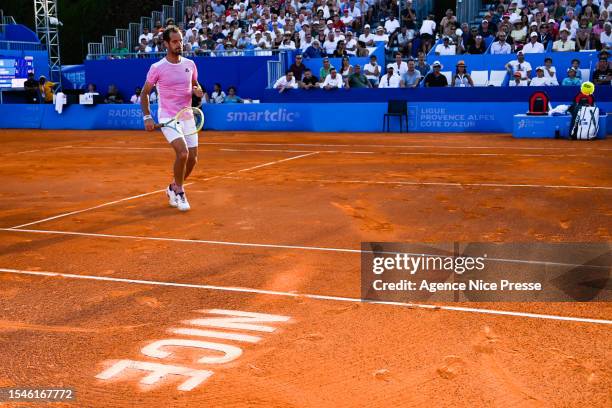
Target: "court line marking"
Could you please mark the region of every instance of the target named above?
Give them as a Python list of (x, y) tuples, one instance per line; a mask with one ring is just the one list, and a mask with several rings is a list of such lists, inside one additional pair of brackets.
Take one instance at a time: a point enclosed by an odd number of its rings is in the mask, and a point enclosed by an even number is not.
[[(293, 181), (298, 182), (321, 183), (330, 184), (338, 183), (342, 184), (364, 184), (387, 185), (427, 186), (474, 187), (486, 187), (497, 188), (501, 187), (516, 188), (538, 188), (561, 189), (604, 190), (612, 190), (612, 187), (606, 186), (582, 186), (560, 185), (546, 185), (524, 184), (483, 183), (463, 183), (441, 182), (420, 182), (398, 181), (379, 181), (357, 180), (339, 180), (317, 179), (284, 179), (283, 182), (289, 182)], [(221, 178), (236, 180), (265, 181), (260, 179), (244, 177), (226, 176), (221, 176)]]
[(71, 148), (74, 146), (70, 145), (66, 145), (68, 146), (59, 146), (47, 148), (36, 149), (24, 151), (14, 152), (7, 152), (0, 154), (3, 156), (13, 156), (25, 154), (30, 153), (54, 150)]
[[(292, 245), (284, 244), (272, 244), (241, 242), (178, 238), (124, 235), (51, 230), (16, 229), (6, 228), (0, 228), (0, 231), (56, 235), (81, 236), (87, 237), (117, 239), (126, 239), (171, 242), (228, 246), (281, 249), (315, 251), (342, 253), (361, 254), (365, 252), (360, 249)], [(582, 264), (576, 264), (548, 261), (501, 258), (488, 257), (486, 261), (491, 261), (537, 265), (550, 265), (566, 267), (586, 267)], [(419, 256), (441, 256), (438, 254), (406, 253), (406, 255)], [(601, 268), (608, 269), (609, 267), (605, 265), (588, 265), (592, 268)], [(404, 253), (398, 252), (382, 251), (381, 254), (388, 254), (395, 255)], [(367, 254), (371, 251), (365, 251)]]
[[(516, 153), (451, 153), (429, 152), (406, 152), (384, 151), (361, 151), (339, 150), (304, 150), (282, 149), (239, 149), (221, 148), (217, 151), (236, 152), (268, 152), (291, 153), (306, 153), (313, 152), (333, 154), (378, 154), (401, 155), (438, 156), (451, 156), (502, 157), (506, 156), (527, 157), (553, 157), (562, 158), (567, 157), (590, 158), (606, 158), (609, 156), (580, 154), (538, 154)], [(64, 146), (63, 149), (84, 149), (107, 150), (162, 150), (167, 151), (167, 147), (125, 147), (103, 146)], [(17, 154), (41, 151), (41, 149), (15, 153)], [(42, 149), (46, 151), (52, 149)]]
[(383, 301), (365, 301), (359, 298), (311, 294), (266, 290), (253, 288), (185, 283), (119, 278), (90, 275), (84, 275), (37, 271), (29, 271), (13, 269), (0, 268), (0, 273), (38, 276), (100, 281), (159, 286), (187, 288), (243, 293), (249, 293), (285, 297), (344, 302), (374, 304), (434, 310), (440, 310), (497, 315), (575, 322), (612, 325), (612, 320), (598, 319), (522, 312), (452, 306)]
[[(576, 151), (576, 146), (575, 144), (565, 147), (524, 147), (502, 146), (470, 146), (434, 145), (387, 145), (365, 144), (320, 144), (298, 143), (266, 143), (244, 142), (203, 142), (198, 145), (236, 145), (259, 146), (302, 146), (325, 147), (372, 147), (395, 148), (429, 148), (452, 149), (500, 149), (523, 150), (567, 150)], [(595, 150), (607, 151), (612, 150), (612, 148), (590, 148), (582, 147), (580, 150), (588, 151)]]
[[(167, 189), (165, 188), (154, 191), (128, 197), (104, 203), (83, 209), (61, 214), (35, 221), (8, 228), (10, 229), (16, 229), (41, 223), (93, 210), (123, 202), (163, 192)], [(319, 152), (311, 152), (309, 153), (269, 162), (262, 164), (239, 170), (230, 172), (223, 175), (210, 177), (198, 180), (199, 182), (212, 180), (221, 177), (253, 170), (273, 165), (279, 163), (297, 159), (317, 154)], [(195, 182), (186, 183), (185, 186), (192, 185), (198, 181), (193, 181)]]

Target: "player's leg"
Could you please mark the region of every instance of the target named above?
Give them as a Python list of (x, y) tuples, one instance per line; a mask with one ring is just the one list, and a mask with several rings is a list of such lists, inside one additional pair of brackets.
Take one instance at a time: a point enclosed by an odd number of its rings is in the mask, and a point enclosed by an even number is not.
[(189, 203), (186, 198), (183, 186), (186, 172), (186, 167), (189, 156), (189, 151), (185, 139), (183, 137), (173, 140), (171, 144), (175, 151), (176, 155), (174, 165), (174, 183), (171, 185), (176, 197), (177, 208), (182, 211), (186, 211), (190, 209)]
[(198, 157), (198, 133), (189, 134), (196, 131), (196, 125), (193, 119), (185, 120), (180, 122), (185, 134), (186, 134), (185, 139), (189, 152), (188, 153), (188, 157), (186, 165), (186, 169), (184, 178), (186, 179), (192, 172), (197, 163)]
[(192, 172), (197, 163), (198, 159), (198, 148), (197, 146), (195, 147), (189, 147), (188, 149), (188, 153), (189, 153), (186, 165), (185, 175), (184, 179), (186, 180)]

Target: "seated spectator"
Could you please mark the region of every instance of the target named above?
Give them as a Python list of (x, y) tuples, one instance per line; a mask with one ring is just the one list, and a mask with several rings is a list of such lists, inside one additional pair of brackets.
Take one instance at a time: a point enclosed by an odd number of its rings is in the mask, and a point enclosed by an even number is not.
[(150, 32), (149, 28), (145, 26), (144, 28), (143, 26), (143, 32), (139, 37), (138, 41), (139, 43), (142, 42), (143, 37), (146, 40), (147, 44), (152, 42), (153, 40), (153, 33)]
[(574, 68), (570, 67), (567, 71), (568, 78), (567, 76), (562, 82), (562, 86), (577, 86), (581, 85), (581, 80), (576, 76), (577, 72)]
[(371, 88), (372, 86), (370, 82), (366, 76), (361, 72), (361, 65), (355, 65), (353, 73), (349, 75), (347, 82), (347, 88)]
[(387, 73), (380, 78), (379, 83), (379, 88), (400, 88), (401, 80), (400, 76), (394, 73), (394, 69), (392, 64), (387, 65)]
[(336, 49), (333, 54), (333, 57), (337, 58), (341, 58), (349, 56), (345, 48), (345, 42), (341, 40), (337, 42), (337, 46)]
[(244, 100), (237, 95), (236, 93), (236, 89), (233, 85), (228, 88), (228, 93), (224, 99), (224, 103), (228, 104), (235, 103), (244, 103)]
[(133, 104), (140, 104), (141, 100), (141, 89), (140, 87), (136, 87), (134, 95), (131, 96), (130, 101)]
[(111, 58), (117, 59), (121, 59), (125, 58), (130, 51), (128, 49), (125, 45), (123, 41), (119, 40), (117, 43), (117, 46), (111, 49)]
[(346, 51), (349, 56), (356, 56), (357, 52), (357, 42), (353, 37), (353, 33), (349, 31), (349, 32), (346, 33), (346, 40), (345, 47)]
[(210, 102), (216, 104), (221, 104), (224, 102), (226, 95), (222, 90), (221, 85), (220, 83), (216, 83), (215, 82), (213, 91), (210, 98)]
[(343, 88), (343, 81), (342, 76), (337, 73), (336, 69), (332, 67), (329, 72), (322, 84), (321, 87), (326, 90), (338, 89)]
[(423, 52), (419, 52), (417, 56), (417, 59), (416, 68), (420, 73), (422, 77), (424, 77), (430, 72), (431, 68), (427, 63), (425, 59), (425, 55)]
[(363, 33), (359, 36), (359, 41), (362, 41), (367, 46), (374, 46), (374, 36), (370, 31), (370, 25), (367, 23), (364, 27)]
[(385, 35), (384, 29), (382, 26), (378, 26), (376, 30), (376, 34), (373, 36), (374, 44), (377, 44), (381, 42), (387, 45), (389, 41), (389, 37), (386, 33)]
[(299, 54), (295, 56), (295, 62), (289, 67), (289, 71), (293, 72), (294, 76), (294, 77), (298, 82), (302, 80), (302, 76), (304, 72), (307, 68), (303, 63), (303, 59), (302, 55)]
[(33, 72), (29, 72), (27, 79), (24, 83), (24, 86), (26, 98), (26, 103), (30, 104), (39, 103), (39, 83), (35, 80)]
[(340, 74), (345, 82), (346, 84), (346, 81), (353, 71), (353, 67), (350, 63), (349, 58), (345, 56), (345, 57), (342, 58), (341, 63)]
[(523, 79), (521, 75), (521, 72), (517, 71), (516, 71), (512, 77), (512, 78), (509, 83), (510, 88), (511, 87), (518, 86), (528, 86), (528, 81), (527, 79)]
[(341, 16), (340, 21), (345, 25), (343, 26), (351, 27), (355, 21), (354, 17), (350, 14), (350, 10), (347, 6), (343, 11), (342, 18)]
[(389, 35), (393, 33), (396, 29), (400, 28), (400, 24), (398, 20), (396, 19), (394, 14), (391, 14), (384, 24), (384, 28), (385, 32)]
[(547, 79), (544, 75), (544, 67), (540, 66), (536, 68), (536, 77), (533, 78), (530, 83), (530, 86), (551, 86), (552, 84), (549, 79)]
[(409, 59), (407, 65), (407, 69), (401, 77), (402, 82), (401, 85), (402, 87), (411, 88), (417, 88), (419, 85), (423, 77), (420, 72), (416, 69), (416, 65), (414, 59)]
[(357, 44), (357, 56), (360, 57), (366, 57), (370, 55), (370, 53), (368, 49), (367, 50), (366, 45), (364, 42), (360, 41), (358, 41)]
[[(514, 26), (510, 34), (510, 36), (512, 39), (514, 44), (525, 44), (527, 37), (527, 27), (522, 25), (522, 21), (519, 20), (514, 23)], [(508, 17), (509, 19), (509, 14)]]
[(105, 99), (105, 103), (108, 104), (123, 104), (124, 102), (123, 98), (115, 85), (111, 84), (108, 89), (108, 93)]
[(324, 81), (327, 76), (330, 72), (332, 68), (334, 68), (330, 63), (329, 58), (325, 57), (324, 59), (323, 57), (323, 64), (321, 68), (320, 67), (319, 75), (320, 81)]
[(548, 57), (543, 61), (545, 62), (544, 69), (544, 77), (548, 79), (551, 85), (555, 85), (555, 86), (559, 85), (556, 74), (556, 69), (552, 64), (552, 58)]
[(397, 35), (397, 42), (399, 50), (403, 55), (408, 56), (412, 56), (412, 44), (414, 37), (414, 30), (409, 30), (404, 25), (400, 30), (400, 31)]
[(538, 32), (538, 41), (543, 45), (545, 49), (547, 49), (549, 42), (553, 41), (556, 35), (555, 23), (553, 19), (552, 23), (544, 24), (541, 25), (539, 31), (535, 30)]
[(576, 59), (574, 59), (571, 61), (571, 65), (570, 67), (574, 69), (576, 74), (576, 77), (581, 80), (582, 80), (582, 72), (580, 69), (580, 60)]
[(497, 37), (498, 41), (494, 42), (491, 46), (491, 54), (510, 54), (512, 50), (510, 45), (506, 42), (506, 35), (504, 32), (500, 32)]
[(320, 46), (320, 44), (318, 40), (314, 40), (312, 44), (312, 46), (308, 47), (304, 53), (303, 54), (305, 58), (320, 58), (325, 56), (325, 52), (324, 51)]
[(439, 61), (435, 61), (432, 65), (433, 72), (427, 74), (424, 81), (425, 87), (444, 87), (448, 86), (448, 81), (445, 75), (441, 74), (442, 65)]
[(402, 61), (402, 54), (398, 52), (395, 55), (395, 61), (390, 64), (394, 66), (394, 71), (397, 75), (401, 77), (408, 69), (408, 65), (406, 62)]
[(599, 85), (610, 86), (612, 78), (612, 70), (609, 66), (607, 58), (600, 56), (596, 68), (593, 72), (592, 77), (593, 81), (592, 81), (595, 85)]
[(531, 77), (532, 68), (529, 62), (525, 61), (524, 52), (520, 51), (517, 54), (517, 60), (513, 60), (509, 62), (505, 65), (506, 70), (508, 71), (509, 75), (513, 75), (518, 72), (521, 74), (521, 79), (525, 80)]
[[(604, 24), (604, 28), (603, 32), (600, 33), (600, 42), (602, 47), (605, 48), (612, 49), (612, 23), (608, 21)], [(608, 7), (612, 8), (612, 2), (610, 2), (610, 6)]]
[(370, 62), (364, 66), (364, 73), (367, 78), (371, 83), (372, 87), (377, 87), (379, 82), (380, 70), (380, 65), (378, 65), (376, 56), (372, 55), (370, 58)]
[(526, 54), (533, 53), (544, 53), (545, 51), (543, 44), (539, 43), (538, 40), (538, 33), (534, 32), (531, 32), (530, 37), (530, 41), (522, 47), (522, 52)]
[(576, 45), (576, 51), (590, 50), (595, 48), (591, 45), (594, 45), (595, 41), (591, 39), (591, 29), (587, 28), (580, 28), (577, 32), (575, 43)]
[(451, 83), (451, 87), (473, 87), (474, 85), (473, 81), (470, 75), (467, 71), (465, 62), (463, 60), (459, 60), (456, 66), (456, 70), (452, 78)]
[(143, 38), (138, 46), (135, 48), (135, 52), (138, 54), (146, 54), (152, 52), (152, 48), (148, 45), (146, 40)]
[(470, 42), (467, 49), (467, 53), (470, 54), (484, 54), (486, 50), (486, 45), (481, 35), (476, 35), (473, 42)]
[(313, 77), (312, 72), (310, 69), (306, 68), (303, 73), (304, 75), (301, 81), (300, 82), (300, 87), (303, 89), (307, 90), (311, 89), (318, 88), (318, 80), (314, 75)]
[(439, 44), (435, 47), (434, 51), (436, 55), (456, 55), (456, 46), (450, 44), (450, 38), (448, 37), (444, 37), (443, 39), (443, 43)]
[(477, 33), (485, 39), (488, 37), (493, 37), (494, 33), (489, 26), (489, 24), (488, 20), (481, 20), (481, 25)]
[(568, 39), (569, 34), (569, 30), (565, 27), (560, 30), (559, 35), (560, 39), (554, 42), (552, 50), (558, 52), (570, 52), (575, 51), (576, 45), (574, 41)]
[(332, 57), (336, 49), (338, 41), (335, 37), (334, 32), (330, 31), (325, 42), (324, 41), (323, 47), (325, 50), (326, 55)]

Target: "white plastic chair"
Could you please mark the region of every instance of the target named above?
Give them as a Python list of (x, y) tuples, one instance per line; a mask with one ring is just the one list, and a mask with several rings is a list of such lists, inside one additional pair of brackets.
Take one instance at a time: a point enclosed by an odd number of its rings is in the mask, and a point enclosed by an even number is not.
[(492, 86), (501, 87), (504, 81), (507, 74), (507, 71), (503, 70), (492, 70), (491, 72), (490, 70), (490, 75), (489, 80), (487, 84), (488, 86)]
[(450, 86), (452, 79), (452, 72), (450, 71), (442, 71), (441, 74), (445, 76), (447, 79), (449, 87)]
[(590, 69), (580, 69), (581, 75), (581, 82), (583, 83), (587, 81), (590, 81)]
[(487, 71), (479, 71), (473, 70), (470, 75), (473, 81), (475, 87), (483, 86), (487, 86), (487, 84), (489, 80), (489, 72)]

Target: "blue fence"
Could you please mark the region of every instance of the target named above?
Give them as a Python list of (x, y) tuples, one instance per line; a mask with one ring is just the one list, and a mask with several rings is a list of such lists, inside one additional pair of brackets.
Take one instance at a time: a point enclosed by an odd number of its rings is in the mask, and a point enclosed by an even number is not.
[[(245, 131), (301, 131), (324, 132), (381, 132), (386, 103), (341, 103), (329, 104), (291, 103), (287, 104), (247, 104), (205, 105), (203, 109), (206, 116), (205, 129)], [(51, 105), (0, 105), (0, 128), (69, 129), (91, 130), (96, 129), (137, 130), (142, 129), (142, 113), (138, 105), (110, 105), (88, 106), (75, 105), (67, 106), (61, 115), (57, 114)], [(525, 104), (520, 102), (498, 103), (471, 103), (451, 102), (443, 105), (436, 102), (408, 103), (409, 130), (413, 132), (493, 132), (510, 133), (513, 129), (513, 116), (526, 110)], [(612, 101), (598, 104), (603, 110), (612, 111)], [(612, 121), (608, 120), (608, 133), (612, 129)], [(398, 126), (395, 120), (392, 129), (397, 130)]]
[[(232, 85), (237, 87), (239, 95), (244, 98), (261, 99), (263, 92), (267, 85), (267, 61), (278, 57), (268, 56), (254, 57), (219, 58), (209, 57), (198, 57), (194, 58), (199, 74), (199, 80), (209, 93), (211, 94), (214, 83), (219, 82), (225, 90)], [(85, 60), (86, 82), (96, 84), (100, 92), (105, 94), (109, 85), (116, 84), (124, 98), (129, 98), (134, 92), (135, 88), (143, 85), (149, 68), (157, 60), (147, 59), (138, 59), (122, 60)]]
[(4, 34), (3, 39), (7, 41), (30, 42), (40, 43), (40, 42), (35, 32), (34, 32), (27, 27), (23, 25), (19, 24), (9, 24), (3, 26), (4, 30)]

